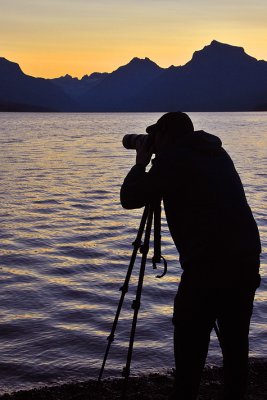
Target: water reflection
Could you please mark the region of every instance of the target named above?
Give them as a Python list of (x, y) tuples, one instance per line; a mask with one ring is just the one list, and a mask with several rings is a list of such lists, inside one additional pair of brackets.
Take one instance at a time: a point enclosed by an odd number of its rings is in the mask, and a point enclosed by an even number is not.
[[(1, 385), (11, 389), (29, 386), (34, 382), (48, 383), (56, 380), (84, 379), (97, 375), (120, 295), (119, 289), (124, 280), (142, 211), (138, 210), (126, 211), (119, 205), (119, 191), (122, 180), (135, 159), (135, 154), (121, 147), (121, 139), (125, 133), (143, 133), (146, 126), (153, 123), (160, 115), (154, 113), (146, 114), (0, 114), (1, 174), (0, 198), (1, 202), (1, 256), (0, 328), (2, 340), (0, 350), (1, 369), (5, 370)], [(219, 135), (232, 157), (244, 183), (247, 195), (260, 229), (263, 245), (262, 269), (263, 283), (257, 294), (251, 330), (251, 356), (263, 356), (266, 350), (267, 324), (266, 318), (267, 298), (267, 239), (266, 206), (267, 186), (266, 131), (267, 113), (191, 113), (197, 128)], [(177, 253), (169, 235), (163, 213), (162, 240), (162, 252), (169, 262), (169, 273), (163, 280), (156, 280), (150, 261), (147, 265), (132, 367), (139, 373), (158, 367), (158, 356), (162, 368), (172, 368), (172, 303), (179, 281), (180, 271)], [(127, 346), (132, 314), (131, 303), (134, 297), (138, 273), (138, 267), (134, 272), (118, 327), (117, 339), (107, 369), (107, 373), (120, 374)], [(212, 338), (209, 362), (218, 362), (219, 352), (216, 337)]]

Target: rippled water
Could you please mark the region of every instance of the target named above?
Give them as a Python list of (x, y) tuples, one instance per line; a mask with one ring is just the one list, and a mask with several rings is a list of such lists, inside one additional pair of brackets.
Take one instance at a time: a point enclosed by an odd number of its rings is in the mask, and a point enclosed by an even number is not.
[[(123, 178), (134, 161), (135, 153), (122, 148), (121, 139), (125, 133), (142, 133), (147, 125), (155, 121), (160, 114), (14, 114), (0, 113), (1, 168), (0, 253), (1, 288), (0, 295), (0, 391), (36, 386), (40, 384), (96, 377), (100, 367), (120, 295), (119, 289), (125, 277), (142, 210), (127, 211), (122, 209), (119, 202), (119, 191)], [(196, 129), (202, 129), (220, 136), (231, 155), (242, 178), (249, 201), (260, 229), (263, 246), (262, 267), (263, 283), (257, 293), (251, 329), (251, 357), (266, 357), (267, 317), (267, 233), (266, 211), (267, 189), (267, 113), (191, 113)], [(163, 215), (162, 239), (163, 253), (169, 261), (169, 273), (162, 280), (155, 279), (155, 272), (148, 261), (132, 362), (133, 373), (173, 367), (172, 342), (172, 304), (181, 273), (176, 250), (170, 238)], [(106, 375), (119, 375), (125, 362), (132, 312), (131, 308), (138, 272), (138, 261), (129, 292), (126, 297), (117, 332), (106, 367)], [(216, 338), (213, 337), (208, 361), (212, 363), (221, 362)]]

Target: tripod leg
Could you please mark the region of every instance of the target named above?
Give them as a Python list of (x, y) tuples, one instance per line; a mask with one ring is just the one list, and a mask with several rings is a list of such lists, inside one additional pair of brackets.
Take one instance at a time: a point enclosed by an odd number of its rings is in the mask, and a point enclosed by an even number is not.
[(114, 320), (110, 335), (107, 337), (108, 342), (99, 375), (98, 382), (101, 380), (104, 370), (106, 362), (112, 342), (114, 341), (115, 333), (119, 317), (123, 303), (125, 295), (128, 290), (128, 286), (131, 276), (137, 253), (141, 245), (141, 241), (143, 233), (148, 216), (149, 206), (146, 206), (144, 210), (137, 235), (135, 240), (133, 243), (134, 248), (132, 254), (128, 269), (123, 286), (120, 288), (121, 292), (121, 295), (117, 309)]
[(149, 243), (152, 223), (153, 217), (153, 208), (149, 206), (149, 212), (145, 234), (144, 243), (142, 247), (142, 257), (137, 288), (135, 301), (133, 301), (132, 308), (134, 309), (134, 313), (133, 318), (128, 350), (127, 359), (126, 365), (123, 371), (123, 375), (125, 378), (123, 390), (122, 395), (122, 399), (126, 399), (126, 393), (128, 380), (130, 373), (130, 368), (132, 356), (134, 339), (135, 335), (138, 314), (140, 306), (142, 290), (146, 262), (147, 256), (149, 249)]
[(218, 339), (220, 347), (221, 347), (222, 350), (223, 348), (223, 343), (221, 333), (218, 326), (217, 321), (216, 321), (214, 325), (214, 327), (213, 327)]

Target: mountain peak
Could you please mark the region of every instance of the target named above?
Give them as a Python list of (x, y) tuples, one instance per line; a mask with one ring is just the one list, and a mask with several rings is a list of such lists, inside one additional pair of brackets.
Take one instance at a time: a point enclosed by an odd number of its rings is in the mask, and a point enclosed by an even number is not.
[(202, 49), (198, 51), (195, 51), (191, 60), (187, 65), (195, 65), (199, 67), (201, 65), (221, 65), (226, 63), (229, 64), (250, 63), (253, 61), (257, 61), (256, 59), (246, 54), (243, 47), (240, 47), (222, 43), (214, 39), (210, 44), (206, 46)]
[(130, 61), (133, 62), (139, 62), (148, 61), (152, 61), (147, 57), (143, 58), (137, 57), (132, 57), (134, 58)]
[(215, 40), (212, 40), (210, 44), (204, 47), (211, 47), (209, 46), (216, 47), (221, 47), (219, 48), (226, 47), (230, 48), (233, 47), (238, 47), (236, 46), (225, 43), (223, 43), (214, 39)]
[(94, 72), (89, 75), (84, 75), (82, 79), (95, 79), (104, 78), (110, 74), (106, 72)]
[(147, 57), (143, 58), (134, 57), (127, 65), (136, 66), (148, 66), (159, 67), (158, 65)]
[(139, 75), (153, 73), (151, 74), (157, 73), (162, 70), (162, 68), (148, 58), (147, 57), (143, 59), (141, 58), (135, 57), (128, 63), (120, 67), (115, 71), (113, 72), (116, 76), (117, 74), (121, 75), (122, 74), (126, 76), (127, 75), (131, 76), (131, 74)]
[(234, 52), (245, 53), (244, 48), (242, 47), (232, 45), (220, 42), (216, 40), (212, 40), (212, 41), (210, 44), (210, 45), (205, 46), (203, 50), (205, 49), (211, 51), (217, 51)]
[(75, 78), (73, 77), (69, 74), (65, 74), (65, 76), (62, 76), (66, 79), (68, 79), (71, 80)]
[(19, 65), (19, 64), (10, 61), (3, 57), (0, 57), (0, 72), (1, 74), (5, 74), (7, 76), (19, 76), (24, 75)]
[(70, 82), (75, 80), (76, 81), (80, 80), (76, 77), (74, 77), (69, 74), (66, 74), (63, 76), (59, 78), (66, 80), (64, 81), (68, 81)]

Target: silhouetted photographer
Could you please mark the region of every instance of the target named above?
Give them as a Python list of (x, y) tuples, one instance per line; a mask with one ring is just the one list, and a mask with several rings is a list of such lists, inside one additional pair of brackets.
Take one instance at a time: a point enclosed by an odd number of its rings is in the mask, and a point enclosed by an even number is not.
[[(231, 159), (224, 149), (219, 138), (203, 131), (195, 131), (191, 119), (184, 113), (172, 112), (163, 115), (155, 124), (147, 128), (148, 135), (130, 135), (124, 139), (126, 147), (137, 149), (136, 163), (126, 177), (121, 189), (121, 204), (125, 209), (141, 208), (151, 203), (153, 199), (162, 197), (169, 229), (180, 256), (180, 261), (183, 271), (180, 284), (174, 303), (174, 346), (176, 369), (175, 388), (170, 398), (178, 400), (196, 400), (201, 376), (207, 355), (211, 330), (217, 320), (220, 332), (224, 367), (224, 400), (244, 400), (247, 378), (248, 350), (248, 335), (255, 291), (260, 282), (259, 269), (259, 258), (261, 247), (258, 229), (246, 199), (242, 183)], [(148, 172), (145, 171), (153, 153), (156, 155)]]

